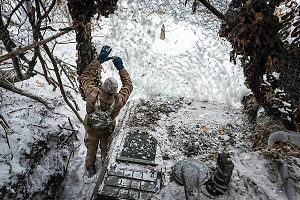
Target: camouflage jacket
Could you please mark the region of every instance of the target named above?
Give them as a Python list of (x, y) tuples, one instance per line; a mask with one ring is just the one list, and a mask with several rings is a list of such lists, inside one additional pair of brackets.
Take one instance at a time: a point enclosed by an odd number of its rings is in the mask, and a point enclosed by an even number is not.
[(121, 109), (126, 103), (133, 89), (133, 86), (129, 75), (126, 69), (124, 68), (119, 71), (120, 78), (122, 83), (122, 86), (119, 92), (114, 96), (110, 96), (102, 92), (100, 88), (96, 87), (95, 79), (97, 72), (100, 73), (103, 68), (101, 64), (98, 60), (94, 60), (86, 67), (81, 76), (81, 82), (85, 97), (86, 97), (86, 107), (87, 115), (94, 111), (94, 105), (96, 101), (96, 98), (99, 93), (101, 101), (101, 107), (103, 111), (107, 110), (111, 105), (115, 99), (116, 100), (114, 109), (111, 114), (112, 119), (115, 119), (119, 113)]

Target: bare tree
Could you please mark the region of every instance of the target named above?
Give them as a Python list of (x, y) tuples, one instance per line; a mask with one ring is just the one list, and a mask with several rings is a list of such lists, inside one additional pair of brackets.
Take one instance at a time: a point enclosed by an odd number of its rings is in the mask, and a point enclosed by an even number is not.
[[(80, 121), (83, 121), (77, 112), (78, 107), (74, 108), (68, 99), (61, 80), (58, 67), (57, 60), (53, 55), (53, 52), (48, 45), (49, 42), (74, 29), (71, 27), (67, 27), (60, 29), (59, 33), (53, 34), (53, 32), (57, 30), (51, 25), (55, 24), (49, 14), (54, 11), (57, 4), (57, 0), (48, 0), (44, 1), (38, 0), (25, 0), (11, 1), (1, 0), (0, 13), (0, 49), (4, 55), (0, 56), (0, 87), (4, 88), (11, 91), (31, 98), (43, 104), (48, 108), (53, 108), (53, 106), (46, 100), (17, 88), (14, 84), (16, 82), (25, 80), (39, 73), (44, 76), (47, 82), (55, 88), (59, 87), (62, 94), (66, 102), (76, 115)], [(39, 72), (35, 69), (38, 62), (41, 64), (42, 72)], [(53, 70), (57, 81), (53, 78), (51, 72)], [(53, 68), (52, 70), (48, 65), (50, 60)], [(45, 36), (53, 35), (45, 39)]]

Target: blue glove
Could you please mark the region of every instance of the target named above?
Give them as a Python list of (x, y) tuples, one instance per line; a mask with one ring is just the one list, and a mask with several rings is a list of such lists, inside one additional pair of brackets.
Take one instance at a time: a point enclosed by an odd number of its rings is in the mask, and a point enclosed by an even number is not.
[(112, 48), (110, 46), (106, 45), (104, 46), (103, 46), (100, 52), (100, 53), (97, 58), (101, 63), (105, 63), (104, 62), (109, 60), (113, 58), (112, 57), (108, 57), (108, 56), (112, 50)]
[(117, 69), (118, 70), (123, 69), (124, 68), (122, 60), (120, 57), (113, 57), (113, 63)]

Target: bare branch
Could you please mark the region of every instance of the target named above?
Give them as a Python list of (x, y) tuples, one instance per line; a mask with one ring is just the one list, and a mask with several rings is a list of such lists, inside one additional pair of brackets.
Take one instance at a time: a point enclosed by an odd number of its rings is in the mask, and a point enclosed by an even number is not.
[(26, 0), (21, 0), (17, 6), (12, 10), (10, 15), (9, 16), (7, 20), (7, 22), (4, 28), (5, 29), (9, 28), (8, 27), (12, 16), (19, 8), (25, 1)]
[[(54, 57), (46, 43), (44, 45), (43, 43), (43, 48), (44, 48), (51, 61), (54, 68), (54, 71), (56, 75), (57, 81), (58, 81), (60, 90), (62, 95), (64, 99), (67, 104), (75, 114), (80, 121), (81, 122), (83, 123), (83, 120), (77, 111), (72, 105), (68, 99), (66, 94), (64, 90), (63, 84), (61, 79), (60, 76), (58, 68), (57, 63)], [(43, 35), (39, 35), (40, 38), (43, 39), (42, 36)]]
[(56, 2), (56, 0), (53, 0), (51, 4), (52, 5), (50, 5), (48, 10), (47, 11), (45, 7), (41, 2), (41, 5), (44, 11), (45, 11), (44, 15), (42, 15), (38, 22), (38, 25), (41, 21), (41, 20), (47, 17), (49, 17), (49, 14), (50, 12), (53, 8)]
[(64, 62), (60, 59), (59, 59), (56, 57), (57, 62), (61, 68), (64, 73), (67, 77), (70, 83), (73, 87), (73, 88), (77, 93), (77, 86), (75, 86), (72, 80), (73, 78), (73, 80), (75, 79), (74, 76), (72, 77), (69, 76), (69, 74), (66, 69), (67, 65), (65, 63), (61, 63)]
[(67, 33), (74, 29), (70, 27), (68, 27), (59, 33), (48, 38), (32, 44), (25, 46), (26, 47), (16, 49), (16, 50), (9, 53), (5, 55), (1, 56), (0, 57), (0, 63), (8, 59), (16, 56), (21, 54), (30, 49), (33, 48), (43, 45), (49, 42), (50, 41), (55, 39), (66, 33)]
[(223, 19), (225, 16), (214, 7), (206, 0), (197, 0), (199, 1), (206, 7), (215, 15), (220, 19)]
[(3, 115), (0, 114), (1, 122), (4, 122), (2, 123), (4, 124), (1, 123), (2, 127), (6, 130), (10, 129), (10, 126), (9, 125), (3, 116)]
[(43, 75), (48, 83), (49, 84), (53, 85), (54, 86), (54, 90), (56, 90), (58, 83), (54, 82), (56, 81), (52, 79), (54, 78), (48, 76), (47, 66), (46, 62), (43, 57), (43, 55), (42, 57), (40, 52), (38, 56), (44, 73)]
[[(4, 25), (4, 22), (1, 16), (0, 21), (0, 39), (2, 40), (6, 50), (9, 52), (13, 51), (12, 50), (16, 45), (12, 40), (10, 37), (9, 31), (7, 30), (7, 26)], [(20, 61), (16, 58), (13, 58), (12, 61), (13, 61), (13, 65), (17, 75), (18, 79), (22, 80), (22, 73), (20, 69), (19, 62)], [(0, 17), (2, 13), (0, 6)]]
[(43, 104), (44, 105), (49, 109), (53, 109), (54, 107), (49, 103), (45, 100), (40, 97), (34, 95), (30, 93), (24, 91), (16, 87), (9, 82), (4, 78), (3, 77), (0, 81), (0, 87), (1, 87), (15, 93), (19, 94), (23, 96), (25, 96), (35, 100)]
[(5, 132), (5, 136), (1, 134), (5, 139), (7, 143), (9, 148), (11, 148), (10, 145), (8, 135), (8, 131), (10, 128), (9, 124), (7, 122), (3, 116), (3, 115), (0, 114), (0, 124), (3, 128)]

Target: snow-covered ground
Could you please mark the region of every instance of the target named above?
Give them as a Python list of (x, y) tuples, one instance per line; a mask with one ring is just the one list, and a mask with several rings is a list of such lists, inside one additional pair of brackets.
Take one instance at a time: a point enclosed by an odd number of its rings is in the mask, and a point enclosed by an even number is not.
[[(131, 112), (137, 116), (142, 126), (149, 125), (149, 132), (157, 139), (163, 154), (169, 159), (165, 161), (168, 170), (177, 161), (188, 156), (201, 160), (211, 168), (215, 167), (216, 155), (225, 148), (230, 152), (235, 166), (229, 193), (224, 199), (262, 199), (283, 200), (287, 199), (280, 177), (271, 173), (276, 167), (274, 162), (251, 150), (251, 144), (249, 137), (252, 133), (254, 125), (241, 111), (241, 98), (249, 92), (244, 85), (243, 69), (229, 61), (230, 44), (216, 34), (221, 22), (201, 5), (196, 14), (192, 14), (191, 1), (184, 7), (184, 1), (166, 0), (139, 1), (119, 0), (117, 13), (93, 24), (93, 41), (99, 51), (103, 45), (110, 45), (113, 49), (111, 54), (121, 57), (133, 81), (134, 90), (129, 100), (137, 105)], [(56, 106), (53, 111), (30, 99), (1, 89), (2, 101), (0, 105), (1, 113), (11, 128), (8, 133), (8, 141), (0, 137), (0, 174), (1, 184), (0, 196), (10, 193), (3, 199), (43, 199), (46, 192), (56, 192), (56, 199), (89, 199), (94, 188), (97, 175), (89, 179), (84, 176), (84, 160), (86, 150), (83, 143), (84, 128), (71, 110), (64, 102), (58, 89), (53, 91), (43, 78), (38, 75), (28, 80), (16, 85), (22, 89), (43, 97)], [(76, 55), (76, 43), (56, 44), (55, 55), (67, 63), (75, 65)], [(103, 78), (110, 76), (118, 77), (116, 70), (111, 62), (105, 62)], [(81, 118), (85, 116), (85, 103), (79, 94), (69, 90), (79, 106)], [(230, 1), (212, 0), (210, 2), (224, 12)], [(165, 40), (160, 39), (161, 28), (164, 23), (165, 29)], [(57, 39), (70, 41), (70, 36), (75, 40), (75, 35), (71, 34)], [(182, 189), (177, 196), (178, 200), (185, 197)], [(68, 79), (62, 75), (63, 82), (68, 85)], [(156, 119), (155, 123), (151, 124), (152, 118)], [(15, 187), (18, 180), (23, 180)], [(163, 199), (159, 195), (155, 199)], [(97, 169), (101, 168), (98, 162)], [(29, 166), (34, 166), (31, 171)], [(172, 196), (171, 191), (167, 196)], [(169, 108), (171, 112), (164, 110)]]

